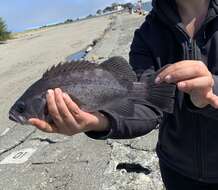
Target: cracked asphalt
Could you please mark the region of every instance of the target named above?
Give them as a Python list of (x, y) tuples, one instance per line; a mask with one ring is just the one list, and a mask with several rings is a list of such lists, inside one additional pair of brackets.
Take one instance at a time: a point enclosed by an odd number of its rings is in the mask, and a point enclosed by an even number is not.
[[(146, 136), (132, 140), (120, 140), (95, 141), (82, 134), (71, 137), (53, 134), (47, 134), (40, 131), (31, 126), (20, 126), (8, 121), (6, 116), (11, 103), (21, 94), (23, 90), (39, 77), (44, 70), (50, 66), (57, 63), (73, 53), (79, 51), (93, 42), (93, 40), (103, 37), (88, 55), (86, 59), (98, 62), (101, 62), (111, 56), (120, 55), (128, 59), (129, 50), (135, 29), (139, 27), (144, 20), (143, 16), (131, 15), (124, 13), (110, 16), (97, 18), (72, 24), (33, 33), (22, 34), (19, 38), (11, 41), (6, 44), (0, 45), (0, 79), (6, 83), (0, 86), (0, 101), (3, 106), (0, 110), (1, 119), (0, 138), (0, 190), (113, 190), (129, 189), (133, 190), (148, 189), (162, 190), (163, 188), (159, 173), (156, 154), (154, 153), (158, 131), (155, 131)], [(104, 34), (106, 28), (107, 33)]]

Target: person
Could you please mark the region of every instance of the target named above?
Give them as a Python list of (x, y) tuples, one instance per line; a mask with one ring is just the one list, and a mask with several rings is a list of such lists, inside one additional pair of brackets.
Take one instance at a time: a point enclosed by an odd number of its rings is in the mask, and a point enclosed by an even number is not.
[(93, 114), (87, 113), (83, 111), (71, 100), (69, 96), (58, 89), (48, 91), (47, 98), (49, 111), (55, 123), (51, 124), (33, 118), (29, 122), (45, 132), (58, 133), (69, 135), (73, 135), (84, 131), (91, 138), (97, 139), (118, 138), (132, 138), (144, 135), (149, 131), (144, 130), (150, 128), (152, 129), (159, 124), (159, 136), (157, 146), (157, 152), (160, 162), (160, 168), (163, 181), (168, 190), (187, 190), (218, 189), (218, 151), (217, 147), (218, 141), (218, 59), (218, 0), (153, 0), (153, 8), (140, 28), (136, 30), (131, 47), (130, 56), (130, 63), (139, 77), (145, 71), (149, 73), (155, 71), (168, 64), (171, 64), (160, 73), (154, 82), (159, 83), (165, 82), (177, 84), (176, 101), (173, 114), (162, 113), (159, 109), (153, 106), (144, 100), (135, 99), (130, 101), (134, 107), (134, 114), (130, 117), (124, 117), (111, 108), (110, 110), (101, 110), (97, 113)]

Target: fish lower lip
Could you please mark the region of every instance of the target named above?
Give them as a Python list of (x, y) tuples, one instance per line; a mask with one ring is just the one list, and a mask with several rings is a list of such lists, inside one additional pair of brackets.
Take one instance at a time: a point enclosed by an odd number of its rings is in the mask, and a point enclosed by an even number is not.
[(17, 123), (19, 123), (23, 125), (24, 124), (26, 123), (24, 121), (23, 118), (19, 117), (15, 117), (15, 116), (11, 111), (9, 114), (9, 119)]
[(10, 113), (9, 118), (11, 120), (15, 122), (19, 122), (17, 119), (14, 115)]

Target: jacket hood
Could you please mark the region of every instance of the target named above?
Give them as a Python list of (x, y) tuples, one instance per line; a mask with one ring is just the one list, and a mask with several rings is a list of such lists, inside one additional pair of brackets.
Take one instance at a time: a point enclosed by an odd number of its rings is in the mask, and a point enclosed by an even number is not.
[[(181, 23), (181, 19), (178, 13), (176, 2), (175, 0), (153, 0), (152, 2), (153, 10), (152, 10), (159, 18), (162, 21), (166, 24), (172, 26), (178, 25)], [(210, 4), (207, 19), (205, 20), (211, 20), (217, 16), (218, 14), (218, 0), (209, 0), (211, 1)]]

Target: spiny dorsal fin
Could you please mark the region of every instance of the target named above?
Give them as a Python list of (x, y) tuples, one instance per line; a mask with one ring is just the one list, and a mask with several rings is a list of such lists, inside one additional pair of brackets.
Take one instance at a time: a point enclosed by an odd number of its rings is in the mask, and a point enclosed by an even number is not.
[(99, 65), (99, 68), (103, 68), (101, 69), (106, 70), (109, 72), (114, 75), (115, 78), (121, 81), (125, 81), (124, 80), (131, 82), (135, 82), (137, 79), (135, 72), (133, 71), (131, 67), (128, 63), (123, 57), (117, 56), (115, 57), (110, 58)]
[(73, 61), (69, 62), (59, 63), (58, 65), (54, 66), (53, 66), (43, 74), (43, 78), (51, 78), (61, 74), (73, 71), (79, 71), (95, 69), (97, 66), (97, 64), (89, 62), (90, 61)]

